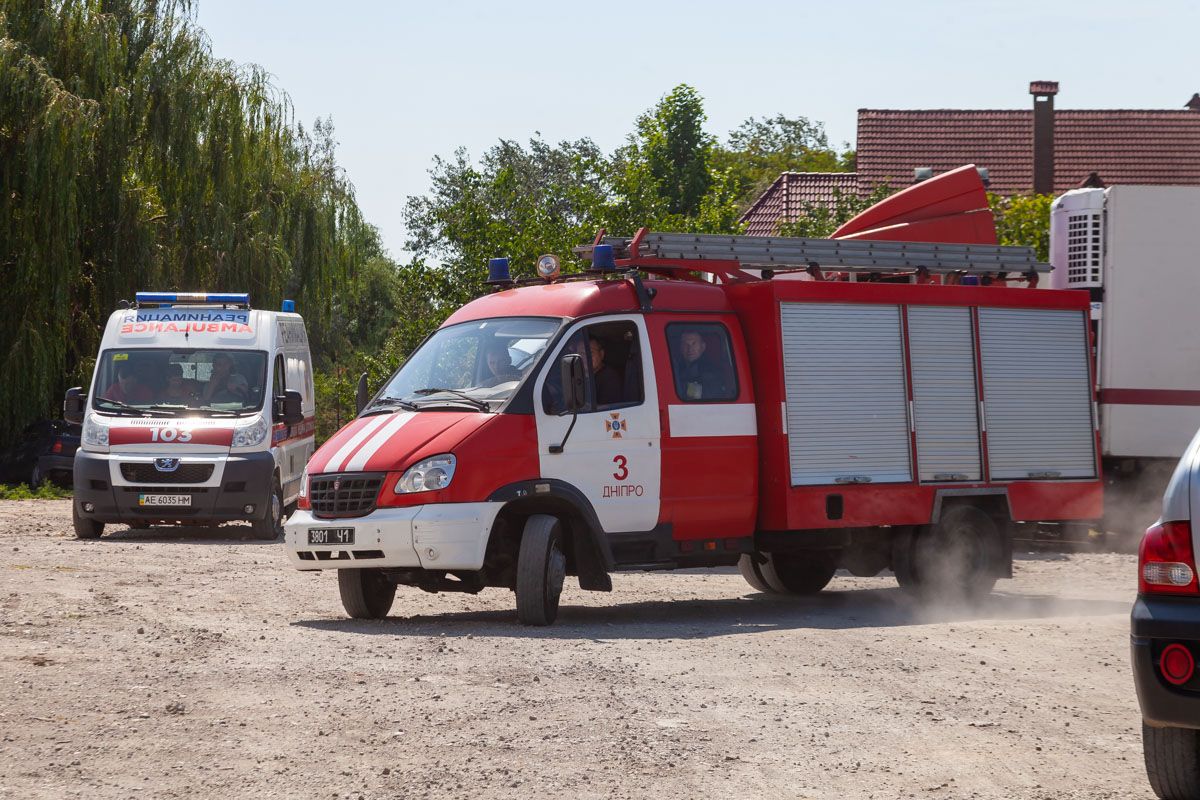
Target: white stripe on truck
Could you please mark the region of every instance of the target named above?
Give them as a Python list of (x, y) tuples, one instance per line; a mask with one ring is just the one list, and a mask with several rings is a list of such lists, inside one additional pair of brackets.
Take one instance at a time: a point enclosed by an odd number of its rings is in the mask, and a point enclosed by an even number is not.
[(676, 438), (752, 436), (757, 434), (756, 414), (755, 405), (751, 403), (717, 404), (677, 404), (668, 406), (670, 437)]
[(345, 471), (361, 471), (367, 463), (392, 437), (400, 428), (415, 416), (415, 412), (396, 412), (388, 418), (386, 423), (348, 462), (345, 466)]
[(383, 425), (389, 417), (379, 416), (371, 419), (358, 430), (329, 460), (324, 469), (325, 472), (335, 472), (339, 470), (343, 462), (354, 450), (360, 444)]

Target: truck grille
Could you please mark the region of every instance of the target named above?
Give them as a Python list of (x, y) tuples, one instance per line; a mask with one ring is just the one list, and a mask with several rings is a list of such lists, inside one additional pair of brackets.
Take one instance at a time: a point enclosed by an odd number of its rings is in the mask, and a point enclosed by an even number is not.
[(372, 473), (353, 473), (310, 476), (309, 497), (313, 514), (319, 517), (334, 518), (363, 516), (375, 510), (377, 497), (384, 478), (384, 474)]
[(158, 471), (153, 463), (121, 463), (121, 473), (125, 480), (135, 483), (182, 484), (193, 484), (206, 482), (212, 476), (214, 464), (180, 464), (174, 472), (164, 472)]

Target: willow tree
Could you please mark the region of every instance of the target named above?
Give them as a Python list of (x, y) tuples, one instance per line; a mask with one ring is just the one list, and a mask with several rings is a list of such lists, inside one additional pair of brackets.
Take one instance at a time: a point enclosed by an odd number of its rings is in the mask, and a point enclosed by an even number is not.
[(319, 121), (310, 134), (295, 122), (288, 98), (257, 67), (243, 67), (214, 57), (185, 0), (0, 0), (0, 278), (6, 288), (8, 311), (0, 317), (0, 440), (7, 438), (27, 420), (50, 412), (64, 387), (87, 376), (103, 322), (119, 300), (140, 289), (249, 291), (256, 304), (267, 307), (287, 295), (300, 301), (319, 344), (336, 287), (354, 276), (358, 265), (381, 252), (376, 231), (362, 220), (352, 189), (334, 160), (331, 126)]

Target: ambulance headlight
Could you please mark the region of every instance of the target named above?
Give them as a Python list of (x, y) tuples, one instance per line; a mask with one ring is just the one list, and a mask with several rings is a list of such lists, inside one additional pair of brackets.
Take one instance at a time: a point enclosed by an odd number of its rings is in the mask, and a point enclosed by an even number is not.
[(81, 438), (82, 444), (89, 447), (102, 448), (107, 448), (109, 445), (109, 427), (102, 423), (97, 422), (93, 415), (88, 414), (85, 418), (82, 428)]
[(233, 448), (246, 448), (260, 446), (265, 439), (269, 430), (269, 426), (263, 418), (259, 417), (254, 423), (236, 430), (233, 440)]
[(397, 494), (439, 490), (448, 487), (452, 480), (456, 466), (456, 457), (451, 454), (443, 454), (422, 461), (414, 465), (407, 470), (396, 484), (395, 490)]

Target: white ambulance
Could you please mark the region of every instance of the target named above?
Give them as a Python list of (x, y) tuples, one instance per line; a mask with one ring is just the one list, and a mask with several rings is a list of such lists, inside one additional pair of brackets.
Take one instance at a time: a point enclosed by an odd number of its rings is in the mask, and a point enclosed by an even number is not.
[(213, 293), (137, 293), (134, 305), (113, 312), (104, 331), (90, 390), (69, 389), (64, 404), (64, 418), (82, 423), (82, 443), (74, 459), (74, 528), (78, 538), (98, 538), (107, 523), (208, 525), (240, 520), (249, 521), (257, 538), (274, 539), (281, 533), (283, 520), (298, 494), (303, 467), (315, 448), (315, 409), (311, 358), (305, 326), (292, 301), (284, 301), (281, 313), (250, 308), (249, 294)]

